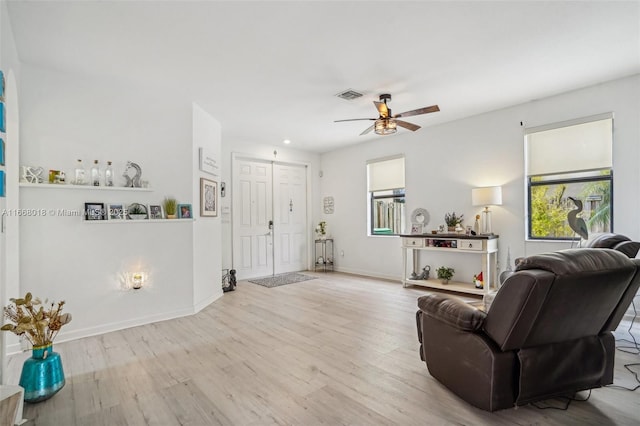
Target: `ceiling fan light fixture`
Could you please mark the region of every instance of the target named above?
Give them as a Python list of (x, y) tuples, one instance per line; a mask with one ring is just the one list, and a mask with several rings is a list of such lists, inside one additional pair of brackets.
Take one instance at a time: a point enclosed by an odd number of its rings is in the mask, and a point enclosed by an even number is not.
[(384, 118), (386, 119), (379, 119), (375, 121), (374, 130), (376, 134), (381, 135), (386, 135), (393, 134), (397, 132), (397, 125), (395, 119)]

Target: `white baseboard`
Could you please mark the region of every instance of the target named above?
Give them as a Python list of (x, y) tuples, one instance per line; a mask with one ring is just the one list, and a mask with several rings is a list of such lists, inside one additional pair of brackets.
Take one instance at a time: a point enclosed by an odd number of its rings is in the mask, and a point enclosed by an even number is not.
[(218, 299), (223, 296), (223, 292), (218, 293), (220, 294), (215, 294), (209, 297), (204, 300), (199, 302), (194, 305), (194, 314), (199, 312), (206, 307)]
[[(139, 318), (119, 322), (115, 322), (66, 332), (63, 331), (56, 337), (55, 344), (103, 334), (111, 332), (153, 323), (182, 317), (192, 315), (197, 313), (222, 296), (222, 294), (216, 294), (200, 302), (193, 307), (170, 312), (166, 312)], [(19, 342), (12, 344), (6, 346), (7, 355), (12, 355), (23, 351)]]
[(362, 276), (380, 279), (392, 281), (396, 281), (399, 284), (401, 284), (401, 277), (397, 276), (388, 275), (375, 273), (370, 272), (372, 271), (355, 269), (335, 267), (335, 271), (349, 274)]

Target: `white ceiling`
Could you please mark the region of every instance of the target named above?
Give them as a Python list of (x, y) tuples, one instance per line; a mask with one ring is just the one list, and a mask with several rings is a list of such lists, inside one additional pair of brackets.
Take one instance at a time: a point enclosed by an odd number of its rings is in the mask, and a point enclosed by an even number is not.
[[(9, 1), (8, 8), (21, 62), (33, 65), (156, 86), (168, 94), (183, 94), (202, 106), (221, 122), (225, 142), (246, 141), (277, 145), (290, 138), (292, 148), (321, 152), (379, 137), (374, 134), (358, 136), (371, 122), (332, 123), (338, 119), (378, 116), (372, 102), (381, 93), (391, 93), (394, 113), (437, 104), (442, 111), (406, 119), (423, 127), (410, 137), (428, 138), (428, 126), (532, 100), (640, 72), (640, 2), (586, 1), (412, 2), (388, 1), (221, 2), (217, 1), (45, 1)], [(349, 87), (365, 95), (352, 102), (333, 96)]]

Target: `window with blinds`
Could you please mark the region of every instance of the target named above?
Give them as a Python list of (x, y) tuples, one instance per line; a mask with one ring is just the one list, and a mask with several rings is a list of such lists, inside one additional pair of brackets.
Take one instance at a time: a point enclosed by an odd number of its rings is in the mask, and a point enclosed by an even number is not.
[(369, 235), (399, 235), (404, 228), (405, 207), (405, 165), (404, 156), (396, 156), (382, 159), (367, 161), (367, 179), (369, 199)]
[[(525, 167), (527, 179), (527, 239), (532, 240), (572, 240), (580, 238), (569, 225), (567, 218), (570, 211), (579, 209), (578, 204), (582, 204), (582, 210), (577, 214), (586, 224), (589, 233), (612, 232), (613, 204), (613, 115), (609, 113), (596, 116), (525, 130)], [(574, 202), (569, 197), (579, 201)]]

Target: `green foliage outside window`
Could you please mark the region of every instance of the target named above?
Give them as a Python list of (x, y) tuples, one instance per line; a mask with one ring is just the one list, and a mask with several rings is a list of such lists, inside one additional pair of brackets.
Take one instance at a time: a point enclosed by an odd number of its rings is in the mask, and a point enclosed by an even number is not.
[(567, 214), (569, 210), (563, 202), (566, 189), (566, 185), (542, 185), (531, 187), (531, 233), (533, 238), (560, 238), (572, 235), (573, 233), (567, 222)]
[[(564, 183), (552, 183), (545, 185), (536, 184), (530, 186), (530, 193), (531, 199), (530, 208), (531, 222), (530, 237), (536, 239), (569, 239), (576, 238), (574, 231), (569, 226), (567, 220), (568, 213), (577, 207), (566, 197), (571, 196), (575, 197), (583, 202), (583, 212), (578, 215), (586, 221), (590, 233), (611, 231), (611, 189), (610, 170), (602, 173), (606, 180), (584, 181), (573, 181), (569, 179)], [(540, 182), (536, 179), (532, 178), (532, 182)]]

